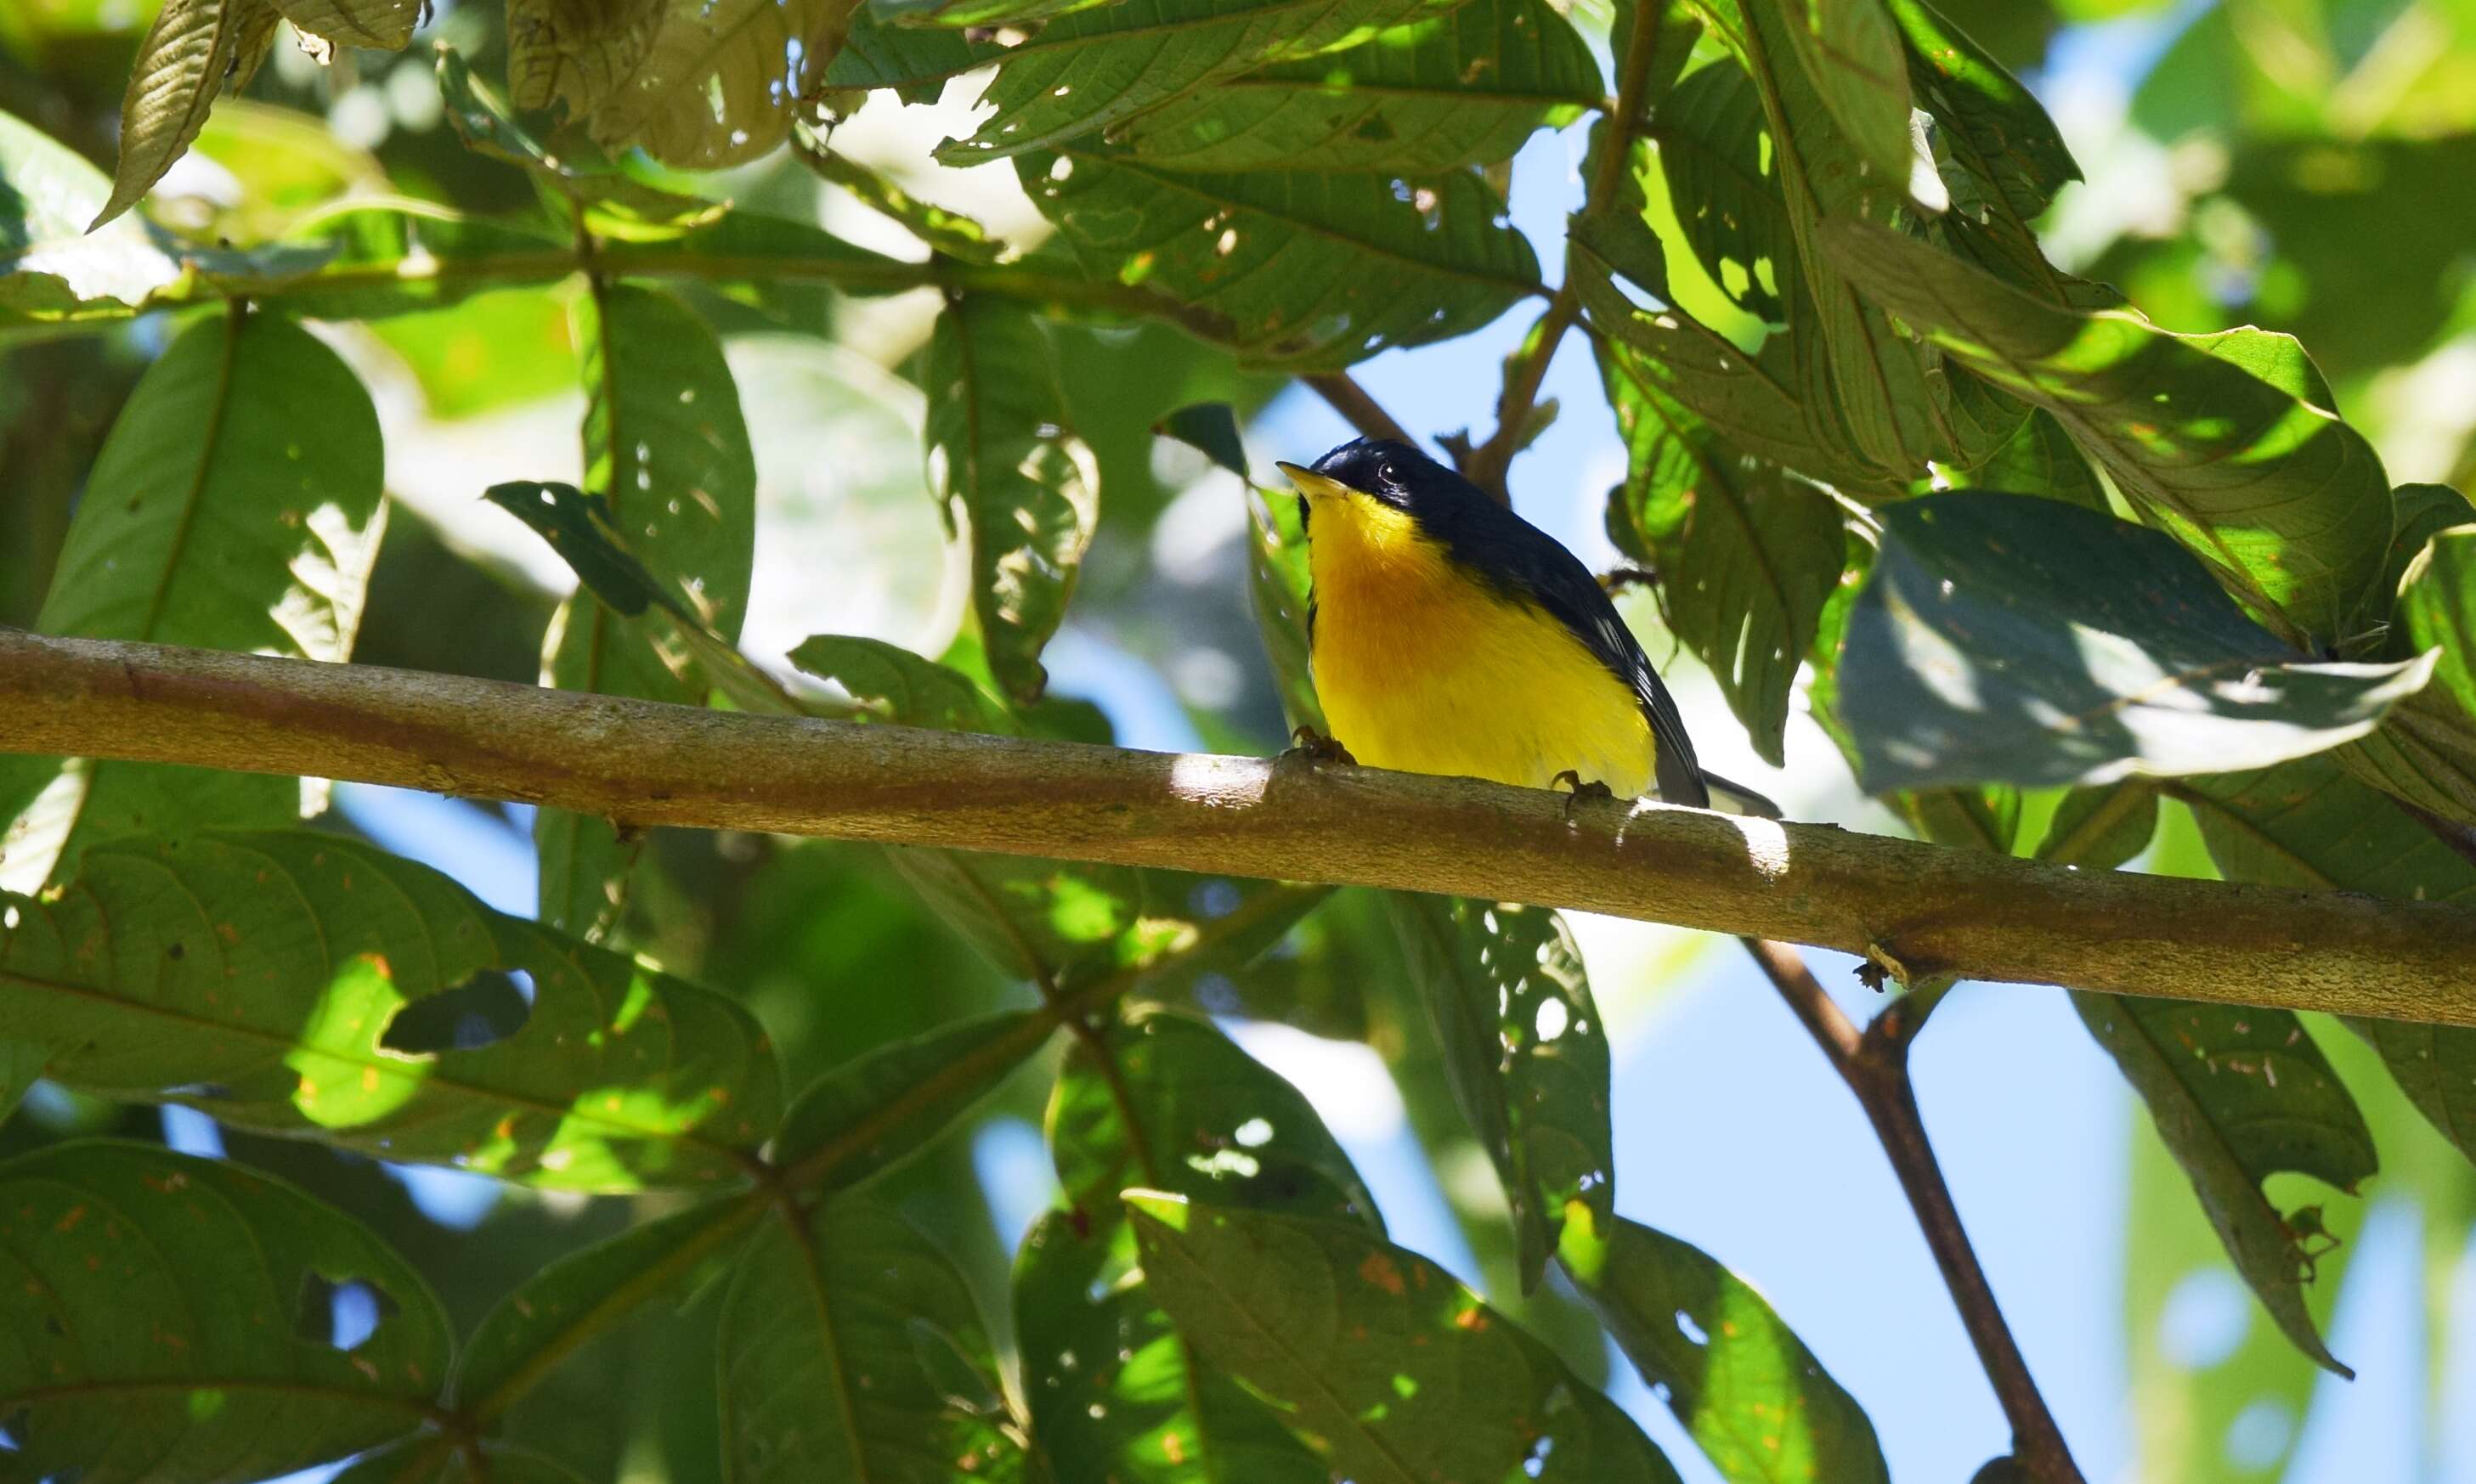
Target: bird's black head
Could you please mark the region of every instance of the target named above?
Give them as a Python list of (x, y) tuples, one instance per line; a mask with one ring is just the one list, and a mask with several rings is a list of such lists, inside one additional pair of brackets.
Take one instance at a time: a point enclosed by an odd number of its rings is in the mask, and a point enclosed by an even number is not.
[(1307, 495), (1356, 492), (1401, 510), (1424, 522), (1448, 522), (1458, 512), (1494, 504), (1468, 480), (1406, 443), (1362, 437), (1334, 448), (1305, 470), (1286, 463), (1280, 466)]

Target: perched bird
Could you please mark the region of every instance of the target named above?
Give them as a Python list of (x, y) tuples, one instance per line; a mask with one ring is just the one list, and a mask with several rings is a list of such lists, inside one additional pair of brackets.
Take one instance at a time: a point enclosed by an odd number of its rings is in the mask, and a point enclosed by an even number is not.
[(1312, 585), (1309, 631), (1311, 668), (1334, 743), (1365, 765), (1546, 788), (1561, 779), (1632, 798), (1655, 790), (1668, 803), (1708, 807), (1714, 791), (1731, 796), (1743, 812), (1777, 816), (1770, 800), (1702, 771), (1671, 696), (1597, 581), (1566, 548), (1455, 473), (1403, 443), (1361, 438), (1333, 449), (1311, 467), (1278, 464), (1303, 495)]

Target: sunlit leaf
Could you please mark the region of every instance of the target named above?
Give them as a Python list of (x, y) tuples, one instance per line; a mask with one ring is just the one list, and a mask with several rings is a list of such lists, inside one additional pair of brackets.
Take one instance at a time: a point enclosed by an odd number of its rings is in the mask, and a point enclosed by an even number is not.
[(271, 0), (286, 20), (300, 31), (337, 44), (392, 51), (408, 46), (417, 22), (428, 11), (428, 0)]
[(951, 305), (938, 320), (928, 354), (927, 443), (930, 487), (968, 525), (973, 556), (973, 598), (991, 669), (1009, 695), (1021, 703), (1039, 699), (1047, 680), (1038, 654), (1061, 622), (1099, 517), (1097, 470), (1088, 448), (1067, 429), (1052, 347), (1040, 321), (1019, 303), (973, 294)]
[(540, 110), (563, 103), (572, 118), (588, 116), (617, 90), (646, 54), (666, 8), (661, 0), (508, 0), (507, 11), (508, 56), (507, 74), (513, 100), (520, 109)]
[[(2436, 668), (2432, 685), (2396, 709), (2381, 730), (2358, 743), (2341, 759), (2359, 776), (2421, 807), (2464, 824), (2476, 823), (2476, 526), (2463, 525), (2436, 532), (2402, 573), (2390, 640), (2392, 653), (2435, 651)], [(2445, 501), (2419, 501), (2425, 523), (2456, 513)]]
[(1889, 1472), (1864, 1410), (1830, 1375), (1757, 1291), (1697, 1248), (1653, 1228), (1617, 1218), (1603, 1239), (1580, 1220), (1566, 1224), (1559, 1257), (1616, 1341), (1730, 1484), (1888, 1484)]
[(104, 299), (134, 306), (179, 276), (173, 257), (151, 238), (139, 220), (111, 221), (89, 234), (87, 227), (111, 197), (111, 182), (73, 151), (15, 117), (0, 112), (0, 312), (37, 309), (66, 313), (82, 301)]
[(1601, 1223), (1614, 1220), (1613, 1153), (1609, 1113), (1610, 1051), (1579, 955), (1562, 921), (1538, 907), (1399, 893), (1390, 899), (1407, 960), (1444, 1053), (1444, 1071), (1473, 1134), (1497, 1168), (1513, 1220), (1523, 1290), (1534, 1289), (1574, 1202)]
[(1135, 116), (1125, 140), (1134, 155), (1160, 165), (1193, 171), (1321, 169), (1429, 173), (1507, 160), (1537, 128), (1568, 123), (1604, 94), (1599, 69), (1577, 31), (1544, 0), (1468, 0), (1447, 14), (1424, 15), (1343, 52), (1272, 66), (1225, 80)]
[(1307, 628), (1312, 597), (1302, 497), (1269, 491), (1249, 494), (1249, 567), (1250, 603), (1289, 724), (1324, 730), (1324, 720), (1312, 679)]
[(2261, 766), (2329, 748), (2370, 730), (2394, 703), (2425, 683), (2427, 661), (2370, 664), (2311, 663), (2248, 620), (2187, 551), (2163, 534), (2060, 502), (1969, 490), (1888, 507), (1881, 554), (1850, 618), (1837, 680), (1839, 715), (1856, 739), (1863, 779), (1870, 789), (1997, 781), (2028, 786), (2101, 782), (2136, 774), (2166, 776)]
[(1102, 130), (1174, 99), (1264, 65), (1304, 60), (1349, 47), (1384, 30), (1453, 9), (1453, 0), (1125, 0), (1052, 19), (1030, 40), (995, 54), (1001, 68), (981, 99), (996, 110), (969, 139), (949, 141), (940, 158), (958, 164), (1013, 156)]
[(854, 700), (862, 714), (902, 725), (1007, 735), (1020, 730), (1016, 719), (967, 676), (909, 651), (874, 639), (844, 635), (817, 635), (792, 649), (789, 658), (803, 672), (839, 686)]
[[(140, 380), (91, 469), (37, 625), (44, 633), (191, 645), (329, 661), (349, 658), (383, 523), (379, 423), (361, 384), (331, 349), (287, 320), (263, 311), (234, 313), (196, 323), (179, 336)], [(88, 844), (114, 835), (220, 826), (279, 826), (299, 817), (303, 786), (291, 779), (111, 761), (73, 762), (13, 755), (0, 760), (0, 816), (12, 817), (0, 883), (21, 890), (71, 870)]]
[(494, 1304), (457, 1357), (450, 1393), (458, 1406), (491, 1416), (557, 1365), (662, 1295), (684, 1294), (727, 1266), (766, 1212), (762, 1204), (742, 1200), (709, 1200), (635, 1225), (613, 1236), (567, 1252)]
[[(1912, 100), (1906, 55), (1900, 32), (1883, 0), (1746, 0), (1747, 31), (1760, 38), (1750, 50), (1763, 55), (1784, 37), (1840, 136), (1866, 174), (1912, 192), (1930, 210), (1944, 205), (1935, 186), (1914, 177), (1918, 160), (1911, 134)], [(1824, 132), (1819, 119), (1800, 136)], [(1766, 56), (1769, 67), (1778, 68), (1782, 63)], [(1770, 12), (1778, 12), (1775, 28)]]
[[(585, 117), (594, 140), (614, 151), (635, 145), (665, 164), (683, 169), (710, 169), (752, 161), (782, 143), (801, 104), (839, 49), (854, 6), (842, 0), (711, 0), (698, 5), (621, 6), (614, 19), (577, 27), (575, 11), (563, 4), (529, 10), (536, 41), (527, 49), (519, 100), (553, 93), (594, 100)], [(611, 65), (624, 58), (630, 64), (623, 75)]]
[(166, 0), (139, 49), (121, 107), (119, 156), (111, 193), (90, 224), (99, 228), (136, 204), (194, 140), (218, 91), (235, 79), (246, 80), (273, 44), (278, 11), (268, 0)]
[(801, 160), (817, 178), (849, 191), (872, 209), (895, 220), (938, 252), (969, 261), (996, 261), (1007, 249), (979, 220), (913, 196), (885, 174), (831, 148), (828, 137), (803, 122), (794, 128), (794, 144)]
[(1714, 281), (1739, 306), (1770, 321), (1784, 320), (1783, 284), (1793, 286), (1796, 269), (1795, 236), (1767, 138), (1768, 123), (1759, 90), (1743, 67), (1719, 64), (1702, 67), (1683, 80), (1662, 103), (1649, 135), (1687, 241)]
[[(656, 580), (679, 584), (705, 624), (733, 642), (745, 608), (754, 546), (755, 467), (734, 383), (712, 331), (686, 305), (659, 290), (619, 284), (603, 286), (579, 309), (588, 406), (584, 429), (585, 488), (605, 501), (607, 518)], [(543, 922), (590, 937), (606, 935), (617, 921), (636, 850), (606, 820), (545, 807), (535, 816)], [(701, 700), (641, 634), (589, 598), (567, 606), (548, 646), (542, 680), (557, 687), (684, 704)]]
[(547, 1187), (602, 1191), (711, 1183), (736, 1176), (773, 1126), (780, 1101), (776, 1064), (762, 1032), (731, 1001), (485, 907), (443, 876), (340, 836), (273, 832), (98, 846), (58, 901), (9, 898), (0, 952), (0, 1036), (56, 1046), (46, 1074), (63, 1084), (119, 1099), (190, 1103), (234, 1125), (325, 1142), (391, 1160), (446, 1164)]
[(962, 1276), (929, 1238), (891, 1210), (851, 1200), (770, 1224), (739, 1264), (720, 1317), (720, 1420), (726, 1478), (743, 1483), (835, 1476), (895, 1484), (1020, 1479), (1026, 1463), (997, 1381), (991, 1348)]
[[(363, 1225), (296, 1189), (236, 1165), (138, 1145), (94, 1141), (54, 1146), (0, 1165), (0, 1249), (11, 1260), (12, 1343), (0, 1351), (0, 1415), (9, 1419), (11, 1471), (30, 1479), (75, 1477), (88, 1484), (128, 1484), (172, 1477), (210, 1484), (243, 1484), (348, 1455), (420, 1427), (448, 1364), (452, 1331), (437, 1299), (417, 1273)], [(348, 1349), (336, 1344), (333, 1297), (340, 1287), (366, 1292), (377, 1324)]]
[(1404, 1484), (1431, 1480), (1674, 1481), (1673, 1470), (1622, 1411), (1573, 1374), (1546, 1346), (1513, 1326), (1438, 1266), (1350, 1223), (1225, 1209), (1148, 1193), (1129, 1200), (1149, 1283), (1201, 1358), (1284, 1408), (1287, 1422), (1336, 1474), (1368, 1484)]
[(1842, 511), (1829, 496), (1772, 464), (1748, 458), (1729, 447), (1708, 424), (1663, 389), (1659, 374), (1624, 342), (1601, 341), (1599, 366), (1628, 456), (1625, 482), (1612, 494), (1607, 526), (1616, 544), (1659, 574), (1661, 609), (1672, 632), (1709, 667), (1760, 754), (1779, 766), (1791, 695), (1800, 664), (1815, 642), (1823, 606), (1837, 588), (1845, 558)]
[(2080, 313), (2044, 304), (1924, 244), (1861, 223), (1842, 223), (1831, 234), (1831, 255), (1879, 303), (1993, 384), (2052, 412), (2142, 514), (2190, 547), (2290, 642), (2328, 645), (2358, 638), (2343, 627), (2379, 573), (2393, 523), (2389, 485), (2370, 445), (2332, 411), (2327, 390), (2294, 341), (2254, 330), (2195, 338), (2162, 333), (2127, 310)]
[(1939, 470), (1949, 487), (1985, 489), (2060, 499), (2103, 513), (2111, 509), (2106, 494), (2090, 463), (2051, 413), (2040, 409), (2023, 421), (2017, 434), (1981, 464), (1968, 470)]

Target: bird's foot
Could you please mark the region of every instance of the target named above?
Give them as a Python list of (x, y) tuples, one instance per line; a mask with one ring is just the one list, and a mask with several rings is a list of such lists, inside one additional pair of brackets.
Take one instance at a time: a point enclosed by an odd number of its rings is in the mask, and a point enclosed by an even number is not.
[(1322, 734), (1311, 727), (1301, 726), (1294, 730), (1293, 738), (1296, 745), (1280, 755), (1285, 759), (1295, 758), (1316, 765), (1334, 763), (1357, 765), (1357, 761), (1344, 746), (1334, 738)]
[(1575, 806), (1585, 800), (1615, 800), (1614, 791), (1601, 780), (1582, 780), (1576, 770), (1567, 769), (1556, 775), (1550, 781), (1551, 790), (1557, 784), (1570, 784), (1571, 793), (1566, 803), (1564, 811), (1567, 822), (1572, 823)]

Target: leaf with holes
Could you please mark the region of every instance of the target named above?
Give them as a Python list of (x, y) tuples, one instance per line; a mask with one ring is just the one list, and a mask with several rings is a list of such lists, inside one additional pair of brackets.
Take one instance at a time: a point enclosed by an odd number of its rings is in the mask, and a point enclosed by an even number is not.
[(619, 89), (647, 53), (665, 10), (660, 0), (508, 0), (507, 14), (508, 52), (507, 74), (512, 98), (518, 108), (536, 111), (563, 103), (570, 117), (587, 117)]
[(1609, 1108), (1610, 1052), (1578, 952), (1556, 914), (1535, 906), (1397, 893), (1388, 899), (1419, 996), (1434, 1025), (1454, 1100), (1498, 1171), (1514, 1224), (1523, 1288), (1535, 1289), (1572, 1205), (1577, 1202), (1600, 1223), (1614, 1219), (1613, 1156)]
[(1067, 427), (1052, 346), (1040, 320), (1020, 303), (975, 294), (952, 303), (938, 319), (928, 353), (927, 441), (930, 488), (968, 523), (972, 551), (974, 602), (990, 668), (1010, 697), (1025, 704), (1039, 699), (1047, 681), (1038, 655), (1061, 622), (1098, 520), (1097, 470), (1089, 449)]
[(1653, 1228), (1618, 1218), (1603, 1238), (1580, 1221), (1567, 1223), (1559, 1260), (1621, 1348), (1730, 1484), (1888, 1484), (1889, 1472), (1869, 1419), (1757, 1291), (1699, 1249)]
[(1346, 51), (1244, 73), (1139, 114), (1127, 127), (1126, 146), (1140, 159), (1181, 171), (1319, 170), (1431, 173), (1508, 160), (1539, 127), (1563, 127), (1603, 97), (1603, 81), (1588, 46), (1562, 14), (1541, 0), (1469, 0), (1448, 13), (1423, 14)]
[(1022, 1479), (1027, 1462), (997, 1379), (994, 1356), (963, 1277), (932, 1241), (893, 1211), (856, 1199), (774, 1221), (739, 1263), (720, 1319), (720, 1418), (725, 1477), (740, 1484), (833, 1476), (904, 1484)]
[(120, 149), (111, 192), (89, 225), (99, 228), (134, 206), (186, 149), (200, 132), (216, 94), (228, 85), (237, 91), (272, 48), (280, 13), (268, 0), (166, 0), (139, 46), (120, 110)]
[[(2259, 772), (2193, 779), (2178, 792), (2191, 809), (2214, 859), (2228, 879), (2318, 890), (2351, 891), (2406, 901), (2476, 901), (2476, 867), (2386, 795), (2355, 779), (2332, 757), (2314, 757)], [(2346, 1023), (2380, 1052), (2392, 1076), (2420, 1113), (2467, 1158), (2476, 1162), (2476, 1029), (2365, 1018)]]
[(1017, 162), (1026, 188), (1093, 275), (1136, 281), (1209, 318), (1208, 330), (1252, 360), (1300, 369), (1348, 365), (1388, 346), (1424, 344), (1475, 330), (1539, 288), (1539, 265), (1526, 240), (1505, 221), (1502, 200), (1473, 172), (1391, 180), (1380, 174), (1287, 173), (1187, 174), (1077, 143), (1055, 155), (1028, 156)]
[(1045, 148), (1071, 137), (1091, 136), (1161, 105), (1262, 66), (1315, 58), (1354, 45), (1380, 32), (1454, 9), (1455, 0), (1121, 0), (1051, 19), (1033, 37), (996, 54), (1000, 69), (979, 101), (996, 110), (970, 138), (949, 141), (937, 153), (947, 164), (969, 164)]
[(1815, 642), (1823, 607), (1841, 581), (1846, 539), (1839, 507), (1827, 494), (1774, 466), (1733, 451), (1703, 420), (1662, 389), (1658, 373), (1625, 343), (1602, 340), (1597, 347), (1601, 372), (1627, 453), (1626, 479), (1612, 494), (1607, 526), (1618, 546), (1661, 575), (1661, 608), (1671, 631), (1709, 667), (1760, 754), (1779, 767), (1790, 701), (1798, 668)]
[[(36, 626), (45, 633), (179, 644), (336, 662), (349, 658), (383, 523), (379, 424), (367, 394), (342, 359), (303, 329), (261, 310), (200, 320), (180, 335), (139, 381), (90, 471)], [(0, 758), (0, 818), (9, 818), (0, 885), (29, 891), (72, 870), (90, 843), (118, 834), (286, 824), (300, 816), (304, 784), (291, 779), (111, 761), (81, 762), (19, 756)]]
[(596, 142), (615, 152), (634, 146), (676, 169), (713, 169), (754, 161), (783, 143), (802, 104), (838, 52), (855, 7), (845, 0), (707, 0), (692, 7), (620, 5), (607, 21), (577, 25), (577, 11), (568, 5), (533, 6), (526, 10), (528, 47), (510, 62), (520, 99), (550, 95), (593, 100), (585, 124)]
[(1300, 1093), (1200, 1019), (1156, 1010), (1111, 1024), (1070, 1048), (1046, 1120), (1058, 1177), (1074, 1209), (1045, 1217), (1018, 1259), (1013, 1290), (1034, 1429), (1063, 1477), (1204, 1481), (1212, 1478), (1319, 1481), (1325, 1475), (1264, 1405), (1213, 1368), (1197, 1365), (1144, 1284), (1118, 1194), (1129, 1186), (1158, 1186), (1233, 1205), (1354, 1220), (1380, 1231), (1380, 1219), (1350, 1162)]
[(340, 836), (271, 831), (98, 846), (56, 902), (8, 898), (0, 945), (0, 1036), (57, 1046), (46, 1075), (71, 1087), (121, 1100), (185, 1102), (236, 1126), (328, 1143), (379, 1158), (449, 1165), (545, 1187), (609, 1192), (731, 1179), (773, 1127), (780, 1097), (771, 1049), (755, 1024), (730, 1000), (483, 906), (444, 876)]
[[(235, 1165), (135, 1144), (79, 1140), (0, 1163), (0, 1248), (12, 1266), (12, 1344), (0, 1350), (0, 1417), (8, 1418), (12, 1473), (117, 1484), (167, 1478), (260, 1479), (321, 1464), (416, 1431), (428, 1416), (449, 1359), (452, 1330), (438, 1301), (417, 1273), (360, 1224), (292, 1187)], [(338, 1334), (337, 1292), (351, 1290), (376, 1318), (360, 1335)]]
[(1993, 782), (2039, 786), (2205, 773), (2272, 763), (2331, 748), (2370, 731), (2398, 700), (2423, 685), (2431, 663), (2310, 663), (2246, 618), (2188, 552), (2164, 534), (2056, 501), (1973, 491), (1920, 498), (1886, 507), (1881, 554), (1850, 617), (1836, 681), (1838, 715), (1855, 738), (1862, 779), (1869, 789)]
[(1760, 92), (1743, 67), (1721, 63), (1702, 67), (1683, 80), (1662, 104), (1648, 132), (1687, 242), (1712, 279), (1738, 306), (1774, 323), (1786, 317), (1783, 284), (1793, 288), (1797, 269), (1795, 236), (1768, 141), (1768, 124)]
[(407, 47), (418, 21), (428, 11), (428, 0), (272, 0), (276, 8), (298, 31), (335, 44), (397, 52)]
[(2379, 574), (2392, 527), (2392, 504), (2379, 459), (2364, 437), (2336, 416), (2327, 387), (2293, 339), (2251, 329), (2208, 337), (2170, 335), (2127, 310), (2081, 312), (2047, 305), (1930, 246), (1863, 223), (1842, 222), (1830, 234), (1831, 257), (1877, 302), (1993, 385), (2051, 412), (2144, 516), (2187, 545), (2293, 644), (2341, 645), (2358, 638), (2345, 625)]
[(1623, 1412), (1571, 1372), (1546, 1345), (1518, 1329), (1443, 1270), (1353, 1223), (1217, 1208), (1164, 1195), (1140, 1192), (1128, 1202), (1149, 1283), (1201, 1358), (1282, 1407), (1286, 1422), (1333, 1472), (1366, 1484), (1421, 1484), (1433, 1479), (1500, 1480), (1524, 1474), (1616, 1484), (1672, 1484), (1677, 1475)]
[[(745, 607), (754, 550), (755, 467), (736, 390), (716, 335), (693, 310), (664, 291), (611, 284), (581, 303), (579, 333), (589, 397), (583, 433), (586, 490), (604, 500), (607, 518), (656, 579), (684, 590), (699, 619), (727, 642), (734, 642)], [(615, 926), (637, 850), (608, 821), (544, 807), (534, 820), (543, 922), (598, 940)], [(546, 646), (543, 683), (559, 687), (687, 705), (703, 700), (702, 688), (686, 683), (645, 636), (588, 597), (566, 605)]]

